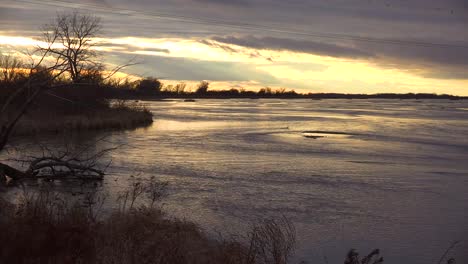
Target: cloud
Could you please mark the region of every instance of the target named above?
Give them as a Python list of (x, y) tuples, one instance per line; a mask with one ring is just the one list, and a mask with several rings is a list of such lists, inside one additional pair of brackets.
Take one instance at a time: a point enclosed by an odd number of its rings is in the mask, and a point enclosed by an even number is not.
[[(468, 53), (467, 48), (435, 47), (424, 47), (416, 45), (394, 45), (342, 38), (323, 38), (315, 34), (347, 35), (368, 38), (436, 43), (460, 43), (467, 46), (468, 0), (398, 0), (392, 1), (376, 0), (368, 1), (318, 0), (314, 1), (298, 0), (172, 0), (75, 0), (65, 0), (85, 12), (91, 12), (103, 18), (105, 38), (117, 38), (136, 37), (155, 40), (175, 38), (190, 41), (182, 50), (180, 45), (154, 45), (150, 47), (109, 45), (106, 54), (127, 50), (148, 55), (148, 66), (140, 67), (142, 71), (159, 73), (177, 78), (188, 75), (193, 79), (261, 80), (266, 83), (272, 82), (281, 83), (280, 73), (285, 69), (297, 73), (297, 85), (311, 85), (300, 79), (308, 77), (312, 70), (322, 74), (323, 65), (314, 65), (319, 59), (302, 53), (326, 56), (328, 61), (352, 59), (342, 73), (353, 72), (354, 62), (369, 64), (375, 68), (396, 70), (449, 84), (452, 79), (467, 79)], [(28, 36), (37, 36), (40, 25), (49, 22), (57, 12), (69, 9), (69, 3), (60, 4), (49, 0), (28, 3), (9, 0), (0, 1), (0, 31), (9, 31), (3, 35)], [(254, 63), (280, 65), (276, 73), (259, 70)], [(270, 52), (264, 50), (301, 52), (289, 58), (270, 56), (281, 52)], [(351, 78), (372, 79), (368, 72)], [(181, 58), (166, 58), (188, 56), (185, 60)], [(205, 50), (204, 44), (212, 48)], [(175, 62), (189, 65), (176, 65)], [(385, 77), (392, 80), (391, 74)]]
[(221, 5), (240, 6), (249, 6), (249, 3), (251, 3), (247, 0), (194, 0), (194, 2), (206, 3), (213, 4)]
[(238, 49), (236, 49), (232, 47), (229, 45), (225, 45), (218, 42), (211, 41), (203, 39), (198, 41), (201, 43), (212, 47), (213, 47), (222, 49), (229, 53), (235, 53), (242, 52)]
[[(465, 70), (468, 65), (468, 46), (449, 46), (404, 44), (376, 43), (365, 41), (354, 41), (353, 47), (349, 47), (328, 43), (305, 40), (291, 39), (271, 37), (264, 37), (244, 36), (240, 37), (232, 36), (225, 36), (221, 37), (215, 36), (211, 38), (212, 42), (206, 41), (202, 42), (214, 46), (221, 46), (229, 44), (256, 49), (277, 50), (286, 50), (294, 52), (308, 53), (316, 55), (333, 57), (366, 60), (384, 68), (390, 68), (407, 70), (424, 77), (444, 79), (468, 79), (468, 75)], [(234, 53), (236, 50), (230, 46), (226, 46), (225, 49), (231, 49)], [(387, 42), (393, 42), (390, 38)]]
[[(151, 56), (143, 55), (136, 58), (143, 63), (129, 68), (129, 73), (136, 75), (145, 76), (152, 75), (159, 78), (176, 80), (179, 79), (197, 81), (204, 80), (237, 82), (254, 81), (262, 83), (266, 85), (272, 85), (281, 83), (282, 82), (269, 73), (256, 69), (256, 67), (247, 63), (231, 62), (217, 62), (194, 59), (149, 55)], [(115, 52), (109, 58), (113, 64), (122, 64), (129, 60), (134, 58), (134, 55)]]
[(376, 57), (370, 61), (382, 67), (398, 69), (405, 69), (424, 77), (439, 79), (468, 79), (468, 75), (465, 70), (468, 66), (468, 46), (455, 46), (451, 47), (435, 46), (391, 45), (390, 44), (382, 45), (377, 45), (370, 43), (361, 43), (360, 47), (375, 53)]
[(310, 53), (318, 55), (322, 55), (335, 57), (358, 58), (367, 58), (375, 56), (371, 53), (361, 50), (355, 48), (307, 40), (303, 40), (269, 37), (258, 37), (250, 36), (240, 37), (228, 36), (226, 37), (214, 37), (211, 39), (221, 43), (227, 43), (245, 47), (259, 49), (282, 50), (287, 50), (299, 52)]
[(107, 40), (99, 40), (98, 43), (98, 47), (102, 47), (104, 52), (105, 51), (116, 51), (120, 50), (126, 52), (142, 52), (161, 53), (170, 54), (170, 50), (165, 48), (150, 47), (140, 46), (134, 44), (124, 43), (117, 43)]

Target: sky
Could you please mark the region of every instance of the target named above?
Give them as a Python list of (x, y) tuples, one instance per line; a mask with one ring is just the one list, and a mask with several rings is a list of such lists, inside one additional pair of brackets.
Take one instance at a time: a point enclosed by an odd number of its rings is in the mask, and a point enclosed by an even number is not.
[(264, 87), (295, 89), (300, 92), (371, 93), (397, 93), (418, 92), (463, 95), (468, 95), (468, 0), (213, 0), (10, 0), (0, 0), (0, 52), (9, 53), (25, 49), (35, 44), (40, 32), (41, 26), (51, 22), (58, 12), (77, 10), (84, 13), (90, 13), (102, 18), (103, 27), (99, 51), (103, 60), (111, 64), (123, 63), (131, 59), (137, 60), (139, 64), (125, 70), (129, 74), (145, 77), (150, 76), (161, 78), (167, 82), (182, 81), (192, 84), (204, 80), (210, 81), (213, 88), (223, 89), (232, 88), (258, 89)]

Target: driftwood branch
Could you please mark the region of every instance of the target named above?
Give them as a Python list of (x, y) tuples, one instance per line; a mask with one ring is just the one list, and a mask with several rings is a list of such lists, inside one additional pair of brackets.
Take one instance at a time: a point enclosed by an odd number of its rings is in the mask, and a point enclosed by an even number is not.
[(66, 144), (61, 150), (51, 150), (46, 146), (40, 146), (42, 151), (40, 155), (26, 157), (21, 159), (17, 158), (10, 159), (10, 161), (20, 164), (28, 168), (25, 170), (19, 170), (7, 164), (0, 163), (0, 178), (8, 177), (14, 180), (31, 179), (49, 179), (47, 180), (61, 179), (102, 180), (111, 161), (106, 161), (105, 155), (121, 146), (115, 146), (98, 150), (93, 150), (98, 142), (107, 142), (105, 136), (87, 145), (81, 145), (77, 147), (73, 147)]
[(29, 178), (30, 176), (25, 172), (21, 171), (6, 164), (0, 163), (0, 178), (6, 179), (6, 177), (8, 177), (14, 180), (24, 179), (25, 178)]

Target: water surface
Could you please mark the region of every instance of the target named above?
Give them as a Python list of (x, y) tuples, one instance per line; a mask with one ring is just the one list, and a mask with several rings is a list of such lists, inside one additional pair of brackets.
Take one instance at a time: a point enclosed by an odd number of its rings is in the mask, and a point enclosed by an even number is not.
[[(322, 263), (325, 255), (331, 263), (342, 263), (344, 255), (349, 248), (355, 248), (364, 253), (380, 247), (388, 263), (435, 263), (452, 241), (468, 239), (468, 102), (443, 100), (287, 100), (262, 99), (258, 100), (200, 100), (185, 103), (181, 100), (144, 102), (154, 114), (154, 123), (151, 127), (124, 132), (112, 132), (111, 141), (126, 144), (119, 151), (112, 153), (113, 165), (104, 183), (104, 190), (114, 193), (128, 185), (129, 174), (144, 178), (155, 176), (170, 182), (171, 193), (164, 206), (172, 215), (199, 222), (205, 229), (226, 232), (237, 232), (259, 217), (286, 215), (292, 219), (298, 231), (298, 258), (314, 263)], [(456, 254), (459, 264), (468, 261), (466, 241), (459, 246)]]

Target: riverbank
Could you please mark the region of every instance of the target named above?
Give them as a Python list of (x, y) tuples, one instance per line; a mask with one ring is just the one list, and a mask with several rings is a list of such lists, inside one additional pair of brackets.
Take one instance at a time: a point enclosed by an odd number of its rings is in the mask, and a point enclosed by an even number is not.
[(152, 94), (138, 94), (137, 91), (128, 89), (126, 90), (122, 89), (121, 91), (112, 93), (109, 98), (117, 98), (131, 100), (139, 100), (152, 101), (176, 99), (260, 99), (280, 99), (284, 100), (291, 99), (305, 99), (316, 100), (339, 99), (358, 100), (381, 99), (404, 100), (451, 100), (455, 101), (462, 100), (468, 100), (468, 97), (463, 96), (428, 94), (350, 94), (328, 93), (303, 94), (297, 93), (292, 93), (278, 94), (274, 93), (266, 94), (259, 93), (252, 91), (246, 91), (242, 92), (229, 90), (223, 90), (209, 91), (203, 94), (188, 92), (177, 93), (164, 91)]
[(38, 134), (56, 134), (71, 131), (76, 132), (90, 130), (117, 130), (132, 129), (151, 125), (153, 121), (151, 112), (139, 105), (135, 104), (119, 104), (119, 105), (104, 107), (96, 109), (69, 112), (69, 113), (58, 111), (38, 111), (29, 113), (22, 118), (17, 125), (14, 132), (14, 136), (28, 136)]
[[(168, 217), (158, 204), (163, 184), (156, 182), (151, 183), (147, 186), (140, 182), (134, 184), (117, 199), (118, 208), (106, 213), (101, 212), (102, 205), (105, 198), (96, 192), (85, 193), (73, 203), (70, 198), (57, 194), (47, 187), (37, 191), (27, 190), (13, 203), (0, 199), (0, 231), (2, 235), (2, 247), (0, 247), (0, 263), (6, 263), (160, 263), (183, 264), (188, 263), (195, 264), (200, 263), (287, 264), (293, 254), (295, 239), (294, 228), (287, 219), (262, 220), (252, 226), (251, 232), (237, 236), (213, 238), (195, 224), (188, 221)], [(149, 200), (144, 200), (145, 194)]]

